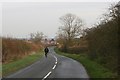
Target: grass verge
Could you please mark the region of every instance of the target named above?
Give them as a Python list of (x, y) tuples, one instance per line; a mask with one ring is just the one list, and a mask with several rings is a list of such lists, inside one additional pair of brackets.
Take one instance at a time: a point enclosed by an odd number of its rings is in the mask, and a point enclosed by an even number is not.
[(30, 65), (42, 57), (43, 53), (44, 52), (37, 52), (37, 53), (30, 55), (18, 60), (10, 62), (10, 63), (3, 64), (2, 67), (2, 75), (3, 77), (8, 75), (21, 69), (26, 67)]
[(82, 63), (84, 67), (85, 67), (90, 78), (115, 78), (115, 76), (113, 75), (116, 75), (111, 72), (111, 71), (105, 68), (96, 62), (91, 60), (84, 54), (71, 54), (60, 52), (56, 47), (55, 49), (56, 53), (57, 53), (61, 55), (63, 55), (78, 61), (78, 62)]

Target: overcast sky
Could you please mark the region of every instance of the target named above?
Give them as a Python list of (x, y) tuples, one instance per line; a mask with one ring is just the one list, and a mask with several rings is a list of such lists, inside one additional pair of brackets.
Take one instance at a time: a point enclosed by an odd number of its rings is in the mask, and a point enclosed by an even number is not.
[[(72, 3), (68, 2), (4, 2), (6, 3), (2, 3), (2, 9), (0, 7), (0, 11), (2, 10), (2, 35), (5, 36), (10, 36), (20, 38), (25, 38), (29, 37), (30, 32), (31, 33), (38, 32), (36, 31), (42, 32), (47, 36), (50, 38), (56, 37), (55, 36), (56, 34), (60, 25), (59, 18), (67, 13), (71, 13), (76, 15), (82, 19), (85, 23), (86, 25), (84, 26), (89, 27), (91, 27), (91, 25), (95, 24), (100, 16), (107, 11), (107, 9), (110, 5), (112, 3), (108, 2), (70, 2)], [(1, 12), (0, 15), (1, 17)], [(1, 18), (0, 20), (1, 22)]]

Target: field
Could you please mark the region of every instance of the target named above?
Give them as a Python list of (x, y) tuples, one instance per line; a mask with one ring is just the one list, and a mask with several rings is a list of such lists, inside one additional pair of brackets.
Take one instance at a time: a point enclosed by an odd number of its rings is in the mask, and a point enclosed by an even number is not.
[(28, 66), (42, 57), (42, 50), (43, 48), (41, 44), (39, 43), (37, 43), (37, 44), (31, 41), (22, 39), (8, 38), (2, 38), (1, 42), (2, 41), (0, 44), (2, 45), (0, 47), (2, 51), (2, 66), (0, 66), (0, 68), (2, 68), (0, 72), (1, 72), (3, 76), (7, 75), (14, 72), (27, 66)]

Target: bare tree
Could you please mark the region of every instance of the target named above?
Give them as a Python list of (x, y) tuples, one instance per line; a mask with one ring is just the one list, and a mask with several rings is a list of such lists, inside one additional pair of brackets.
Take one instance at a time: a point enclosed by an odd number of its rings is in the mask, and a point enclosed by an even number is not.
[(83, 22), (80, 18), (73, 14), (69, 14), (71, 13), (65, 15), (61, 17), (60, 16), (60, 21), (62, 25), (62, 26), (59, 27), (59, 30), (58, 37), (62, 39), (64, 38), (64, 40), (62, 40), (65, 47), (66, 49), (68, 46), (74, 38), (79, 37), (80, 37), (81, 33), (82, 35), (82, 30)]
[(30, 33), (30, 40), (34, 41), (32, 40), (34, 40), (34, 35), (35, 37), (34, 33)]
[(62, 25), (59, 29), (64, 35), (67, 39), (67, 40), (71, 41), (70, 40), (76, 37), (80, 36), (82, 29), (81, 28), (83, 25), (83, 23), (81, 19), (75, 15), (68, 13), (70, 14), (63, 15), (65, 16), (60, 17), (60, 20)]
[(44, 34), (42, 32), (39, 32), (35, 33), (31, 33), (30, 35), (30, 39), (35, 42), (37, 43), (42, 41), (41, 40), (44, 38)]

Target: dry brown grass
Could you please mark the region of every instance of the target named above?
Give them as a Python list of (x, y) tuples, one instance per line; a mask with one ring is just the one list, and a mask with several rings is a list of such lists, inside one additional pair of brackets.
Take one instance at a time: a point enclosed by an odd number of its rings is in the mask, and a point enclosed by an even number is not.
[(31, 42), (31, 43), (24, 40), (15, 39), (11, 38), (2, 38), (2, 62), (5, 63), (16, 60), (16, 59), (20, 59), (27, 55), (32, 54), (30, 53), (38, 51), (43, 47), (39, 44), (36, 44)]

